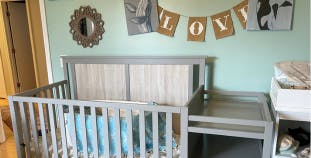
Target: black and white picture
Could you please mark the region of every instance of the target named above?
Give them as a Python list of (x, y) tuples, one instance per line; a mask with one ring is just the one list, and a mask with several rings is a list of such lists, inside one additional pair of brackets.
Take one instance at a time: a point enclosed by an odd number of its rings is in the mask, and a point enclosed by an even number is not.
[(247, 24), (246, 29), (249, 30), (290, 30), (291, 28), (294, 0), (249, 0), (248, 9)]
[(157, 8), (157, 0), (124, 0), (125, 11), (127, 24), (128, 34), (130, 35), (146, 33), (156, 31), (159, 22)]

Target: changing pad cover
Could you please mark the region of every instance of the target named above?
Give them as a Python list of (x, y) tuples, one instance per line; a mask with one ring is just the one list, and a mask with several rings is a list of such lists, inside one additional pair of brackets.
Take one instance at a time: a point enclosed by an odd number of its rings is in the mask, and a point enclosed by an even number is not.
[(310, 89), (310, 83), (311, 85), (310, 76), (310, 61), (283, 61), (275, 64), (274, 68), (276, 81), (277, 80), (282, 88), (289, 89)]

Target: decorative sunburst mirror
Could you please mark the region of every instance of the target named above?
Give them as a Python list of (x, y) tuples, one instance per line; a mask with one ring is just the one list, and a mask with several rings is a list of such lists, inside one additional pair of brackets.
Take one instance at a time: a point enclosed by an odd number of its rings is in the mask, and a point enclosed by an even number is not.
[(104, 21), (102, 19), (101, 14), (97, 13), (96, 9), (92, 8), (89, 6), (82, 6), (78, 9), (74, 10), (74, 14), (71, 16), (71, 20), (69, 24), (71, 28), (70, 31), (72, 33), (73, 37), (74, 40), (77, 41), (78, 45), (82, 45), (85, 49), (87, 47), (92, 47), (99, 44), (99, 40), (101, 40), (102, 36), (105, 31), (103, 25), (104, 25)]

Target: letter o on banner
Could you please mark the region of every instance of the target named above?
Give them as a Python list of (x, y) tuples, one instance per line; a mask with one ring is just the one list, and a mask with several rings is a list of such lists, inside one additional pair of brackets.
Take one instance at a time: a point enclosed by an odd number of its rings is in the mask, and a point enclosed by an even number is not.
[(190, 41), (199, 41), (203, 42), (205, 41), (206, 27), (207, 18), (205, 17), (189, 17), (188, 24), (188, 36), (187, 40)]

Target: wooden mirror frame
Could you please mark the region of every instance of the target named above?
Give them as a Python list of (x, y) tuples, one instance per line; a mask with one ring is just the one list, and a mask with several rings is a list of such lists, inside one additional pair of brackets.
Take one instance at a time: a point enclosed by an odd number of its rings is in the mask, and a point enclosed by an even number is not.
[[(105, 31), (103, 25), (104, 25), (104, 21), (102, 19), (101, 14), (97, 13), (96, 9), (92, 8), (89, 6), (82, 6), (78, 9), (74, 10), (74, 14), (72, 15), (71, 16), (71, 20), (69, 24), (71, 28), (70, 31), (71, 34), (72, 32), (73, 38), (76, 42), (77, 40), (78, 45), (82, 45), (84, 48), (88, 47), (92, 47), (91, 48), (95, 45), (98, 45), (100, 40), (102, 39), (102, 36)], [(93, 32), (88, 36), (84, 36), (80, 31), (80, 20), (84, 18), (87, 18), (91, 20), (93, 22), (94, 26)]]

